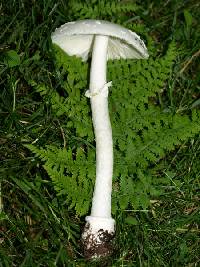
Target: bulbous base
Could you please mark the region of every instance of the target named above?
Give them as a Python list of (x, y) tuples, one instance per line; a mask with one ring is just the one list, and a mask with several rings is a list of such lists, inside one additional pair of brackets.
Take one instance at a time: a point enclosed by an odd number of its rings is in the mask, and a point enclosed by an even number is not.
[(87, 259), (98, 259), (107, 257), (111, 255), (113, 251), (113, 246), (112, 242), (115, 232), (115, 220), (111, 218), (103, 218), (99, 217), (87, 216), (86, 219), (86, 223), (82, 237), (83, 246), (84, 250), (84, 254)]

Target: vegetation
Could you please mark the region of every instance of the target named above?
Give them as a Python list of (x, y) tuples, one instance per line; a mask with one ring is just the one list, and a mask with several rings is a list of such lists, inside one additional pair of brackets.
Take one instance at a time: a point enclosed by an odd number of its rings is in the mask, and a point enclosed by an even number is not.
[[(159, 4), (155, 1), (107, 1), (101, 0), (79, 1), (56, 1), (51, 0), (34, 2), (24, 0), (19, 2), (9, 0), (1, 6), (1, 26), (0, 65), (1, 81), (0, 121), (2, 126), (0, 130), (0, 155), (1, 159), (0, 172), (1, 191), (0, 236), (0, 266), (160, 266), (198, 266), (200, 261), (199, 236), (199, 186), (200, 168), (199, 159), (200, 145), (199, 130), (200, 80), (199, 49), (200, 31), (198, 25), (200, 5), (197, 1), (169, 1)], [(81, 248), (80, 237), (85, 215), (89, 211), (95, 175), (95, 146), (88, 99), (83, 96), (88, 84), (88, 64), (74, 57), (70, 57), (51, 44), (50, 35), (55, 28), (68, 21), (87, 18), (97, 18), (109, 20), (123, 25), (137, 32), (146, 42), (150, 55), (149, 60), (137, 61), (130, 60), (108, 61), (108, 80), (114, 81), (110, 94), (110, 110), (115, 148), (115, 169), (113, 187), (113, 215), (117, 221), (116, 242), (116, 254), (106, 263), (89, 263), (84, 260)]]

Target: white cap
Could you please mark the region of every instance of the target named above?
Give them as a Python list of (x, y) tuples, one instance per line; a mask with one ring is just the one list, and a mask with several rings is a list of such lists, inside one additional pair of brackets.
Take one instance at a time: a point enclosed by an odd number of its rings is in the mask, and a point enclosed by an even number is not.
[(137, 34), (119, 25), (109, 22), (101, 20), (79, 20), (81, 21), (69, 22), (56, 29), (52, 36), (52, 42), (56, 44), (62, 48), (67, 54), (71, 55), (75, 55), (82, 58), (85, 61), (91, 53), (93, 40), (94, 35), (100, 35), (109, 36), (108, 46), (107, 59), (133, 59), (148, 58), (148, 54), (147, 49), (144, 43)]

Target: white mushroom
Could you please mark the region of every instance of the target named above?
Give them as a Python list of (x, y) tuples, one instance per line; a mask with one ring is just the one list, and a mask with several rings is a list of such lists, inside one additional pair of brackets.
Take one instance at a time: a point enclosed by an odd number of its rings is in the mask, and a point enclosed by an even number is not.
[(87, 60), (90, 53), (92, 53), (89, 90), (86, 92), (86, 96), (90, 98), (91, 103), (92, 115), (96, 144), (96, 179), (92, 202), (91, 215), (86, 217), (86, 225), (82, 237), (84, 244), (84, 248), (85, 256), (89, 258), (102, 257), (111, 255), (112, 247), (110, 242), (114, 235), (115, 229), (115, 221), (111, 215), (111, 198), (112, 186), (113, 164), (113, 152), (112, 131), (109, 117), (108, 102), (108, 89), (112, 82), (106, 82), (107, 59), (114, 59), (126, 58), (133, 59), (148, 58), (148, 52), (143, 42), (137, 34), (123, 27), (106, 21), (96, 20), (81, 20), (83, 21), (70, 22), (63, 25), (52, 34), (52, 42), (61, 47), (67, 54), (81, 57), (83, 61)]

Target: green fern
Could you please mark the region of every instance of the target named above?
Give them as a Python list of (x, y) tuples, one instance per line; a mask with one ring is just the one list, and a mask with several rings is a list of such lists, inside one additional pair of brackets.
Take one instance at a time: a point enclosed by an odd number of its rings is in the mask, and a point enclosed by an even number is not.
[(83, 149), (77, 148), (74, 153), (70, 147), (68, 150), (58, 148), (52, 145), (45, 146), (45, 149), (41, 148), (40, 149), (32, 145), (27, 145), (25, 146), (38, 156), (41, 160), (45, 162), (43, 166), (52, 180), (55, 189), (58, 195), (65, 195), (69, 208), (75, 208), (77, 214), (82, 215), (87, 213), (89, 208), (90, 202), (92, 195), (92, 189), (94, 184), (95, 174), (95, 155), (94, 150), (86, 155)]
[(115, 18), (119, 18), (120, 15), (130, 12), (136, 12), (139, 8), (139, 6), (134, 3), (130, 2), (132, 1), (127, 2), (114, 0), (103, 0), (83, 1), (85, 2), (78, 0), (74, 0), (69, 2), (69, 7), (71, 16), (73, 16), (73, 19), (79, 19), (81, 16), (81, 19), (95, 19), (97, 18), (102, 19)]
[[(199, 121), (200, 113), (194, 110), (188, 115), (181, 115), (166, 108), (162, 109), (159, 104), (154, 103), (157, 98), (157, 94), (163, 91), (166, 86), (166, 82), (171, 72), (176, 55), (176, 48), (173, 42), (164, 57), (146, 60), (124, 60), (108, 62), (108, 80), (113, 80), (113, 86), (110, 92), (109, 101), (109, 106), (113, 131), (115, 161), (113, 183), (112, 208), (113, 214), (117, 210), (129, 207), (138, 208), (147, 208), (152, 197), (156, 197), (163, 193), (163, 187), (170, 183), (164, 178), (158, 176), (158, 165), (167, 153), (173, 150), (183, 142), (194, 136), (200, 129)], [(51, 179), (58, 195), (65, 195), (70, 208), (74, 208), (79, 216), (88, 213), (91, 201), (95, 176), (95, 150), (91, 147), (95, 145), (91, 118), (89, 100), (83, 95), (87, 88), (87, 78), (88, 64), (82, 63), (80, 59), (67, 56), (62, 50), (55, 46), (56, 67), (59, 78), (59, 85), (65, 93), (66, 97), (61, 97), (56, 91), (41, 85), (32, 84), (41, 95), (49, 101), (57, 117), (65, 115), (66, 123), (62, 126), (71, 131), (75, 129), (76, 136), (83, 139), (90, 146), (63, 149), (53, 146), (47, 146), (43, 148), (38, 148), (32, 145), (26, 146), (44, 162), (44, 167)]]

